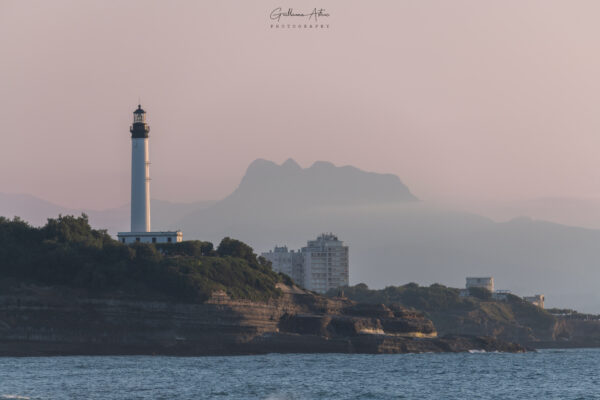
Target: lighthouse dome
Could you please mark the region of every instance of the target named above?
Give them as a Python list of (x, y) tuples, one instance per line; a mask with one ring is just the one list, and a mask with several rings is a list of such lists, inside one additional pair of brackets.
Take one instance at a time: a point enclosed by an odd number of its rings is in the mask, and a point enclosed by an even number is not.
[(134, 112), (134, 114), (145, 114), (145, 112), (141, 107), (141, 105), (138, 105), (138, 107)]

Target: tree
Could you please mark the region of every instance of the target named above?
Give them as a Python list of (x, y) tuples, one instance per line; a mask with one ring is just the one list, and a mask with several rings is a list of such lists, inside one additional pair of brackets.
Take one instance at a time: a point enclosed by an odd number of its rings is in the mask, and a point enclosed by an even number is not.
[(229, 237), (225, 237), (220, 243), (217, 249), (217, 253), (221, 256), (229, 256), (244, 259), (251, 262), (256, 262), (256, 256), (254, 253), (252, 248), (244, 243), (235, 239)]

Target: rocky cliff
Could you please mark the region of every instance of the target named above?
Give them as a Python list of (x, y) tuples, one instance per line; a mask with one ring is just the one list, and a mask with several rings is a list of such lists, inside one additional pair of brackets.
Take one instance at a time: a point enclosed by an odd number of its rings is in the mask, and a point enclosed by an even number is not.
[(459, 336), (438, 337), (432, 322), (420, 314), (398, 307), (360, 304), (341, 298), (328, 299), (300, 289), (280, 284), (283, 295), (276, 299), (263, 302), (244, 300), (233, 300), (223, 292), (217, 292), (205, 303), (180, 303), (136, 299), (117, 294), (93, 298), (69, 289), (28, 285), (9, 288), (0, 293), (0, 355), (137, 354), (204, 355), (253, 354), (276, 352), (299, 352), (386, 353), (462, 351), (473, 350), (523, 351), (522, 347), (487, 338)]
[(552, 340), (543, 340), (534, 344), (538, 348), (595, 348), (600, 347), (600, 320), (596, 318), (575, 318), (567, 316), (557, 316), (553, 331)]

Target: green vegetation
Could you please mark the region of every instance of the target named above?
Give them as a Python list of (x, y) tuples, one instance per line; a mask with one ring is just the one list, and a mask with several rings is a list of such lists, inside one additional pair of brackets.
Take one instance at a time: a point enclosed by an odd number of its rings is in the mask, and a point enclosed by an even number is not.
[(257, 257), (248, 245), (230, 238), (225, 238), (215, 251), (211, 242), (191, 241), (168, 244), (138, 244), (127, 246), (113, 239), (103, 230), (91, 229), (86, 215), (80, 217), (64, 216), (49, 220), (45, 226), (36, 228), (17, 218), (10, 220), (0, 216), (0, 278), (14, 278), (18, 281), (47, 285), (56, 285), (85, 290), (89, 295), (116, 294), (150, 297), (163, 297), (184, 302), (204, 302), (215, 290), (223, 290), (234, 298), (261, 300), (279, 296), (281, 292), (275, 287), (276, 283), (290, 279), (272, 271), (269, 263), (261, 257)]
[[(453, 333), (496, 336), (511, 340), (524, 342), (540, 339), (547, 339), (552, 333), (556, 320), (550, 313), (531, 304), (516, 296), (507, 293), (505, 300), (497, 300), (493, 299), (490, 292), (484, 289), (470, 289), (470, 296), (460, 297), (460, 289), (450, 288), (436, 283), (426, 288), (413, 282), (403, 286), (390, 286), (380, 290), (371, 290), (363, 283), (350, 287), (343, 288), (345, 296), (355, 301), (368, 303), (397, 304), (424, 312), (426, 316), (432, 320), (440, 334)], [(339, 291), (330, 291), (327, 295), (332, 297), (337, 295)]]
[[(476, 305), (475, 299), (468, 297), (459, 297), (460, 290), (448, 287), (438, 284), (434, 284), (428, 287), (424, 287), (414, 283), (410, 283), (403, 286), (390, 286), (380, 290), (370, 290), (366, 284), (362, 283), (351, 287), (344, 288), (344, 294), (349, 298), (359, 302), (389, 304), (395, 303), (422, 311), (439, 311), (451, 309), (462, 309), (466, 310), (473, 309)], [(338, 293), (333, 290), (327, 295), (334, 296)]]

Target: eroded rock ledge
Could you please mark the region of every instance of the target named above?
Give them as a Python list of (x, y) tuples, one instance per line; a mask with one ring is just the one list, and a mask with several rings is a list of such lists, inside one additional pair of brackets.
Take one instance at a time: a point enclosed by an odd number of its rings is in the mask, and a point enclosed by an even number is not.
[(230, 299), (225, 293), (215, 293), (209, 301), (203, 304), (185, 304), (127, 298), (116, 295), (109, 298), (88, 298), (64, 289), (32, 286), (20, 287), (0, 294), (0, 355), (11, 356), (97, 354), (113, 355), (148, 354), (181, 355), (187, 356), (280, 353), (375, 353), (442, 352), (459, 352), (475, 350), (517, 352), (526, 351), (522, 346), (484, 337), (452, 336), (438, 337), (432, 322), (418, 313), (401, 308), (378, 305), (358, 304), (343, 298), (330, 299), (293, 287), (281, 285), (283, 296), (268, 302), (257, 302)]

